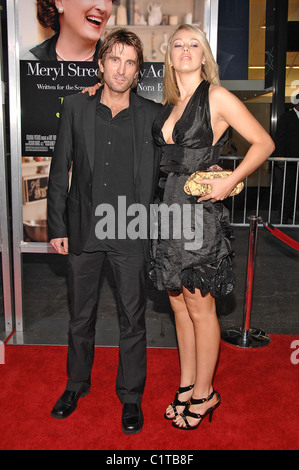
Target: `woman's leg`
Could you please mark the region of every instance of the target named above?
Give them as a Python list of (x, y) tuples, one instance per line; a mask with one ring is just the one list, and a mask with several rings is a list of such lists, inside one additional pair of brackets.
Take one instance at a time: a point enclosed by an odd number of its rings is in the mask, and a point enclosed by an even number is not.
[[(192, 293), (185, 288), (183, 290), (183, 298), (193, 326), (193, 333), (195, 340), (195, 353), (196, 375), (194, 388), (192, 396), (195, 399), (207, 398), (213, 390), (212, 383), (216, 365), (218, 360), (220, 341), (220, 329), (216, 311), (215, 299), (209, 294), (203, 297), (199, 289)], [(211, 401), (198, 405), (191, 405), (190, 411), (202, 414), (210, 407), (218, 401), (215, 395)], [(183, 420), (179, 415), (175, 420), (178, 425), (186, 426)], [(188, 416), (188, 421), (191, 426), (197, 424), (198, 420)]]
[[(183, 293), (168, 292), (170, 301), (174, 314), (176, 327), (176, 331), (179, 350), (181, 376), (180, 383), (180, 387), (186, 387), (194, 384), (196, 374), (195, 349), (195, 340), (193, 324), (186, 306)], [(190, 399), (192, 395), (192, 390), (180, 394), (177, 398), (181, 401), (186, 401)], [(174, 418), (174, 412), (172, 406), (169, 406), (165, 412), (169, 419)], [(176, 406), (178, 413), (183, 412), (185, 406)]]

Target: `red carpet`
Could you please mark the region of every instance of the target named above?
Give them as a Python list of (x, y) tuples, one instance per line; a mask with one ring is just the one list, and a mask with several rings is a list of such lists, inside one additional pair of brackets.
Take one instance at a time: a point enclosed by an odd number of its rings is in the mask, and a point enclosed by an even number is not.
[(115, 393), (115, 382), (118, 348), (97, 348), (93, 372), (93, 381), (91, 393), (79, 402), (77, 410), (66, 420), (56, 420), (50, 417), (50, 410), (64, 389), (65, 381), (66, 347), (46, 346), (5, 346), (5, 365), (0, 366), (1, 381), (0, 394), (1, 411), (0, 424), (0, 446), (1, 450), (162, 450), (294, 450), (299, 448), (299, 429), (298, 425), (299, 407), (298, 397), (299, 351), (299, 336), (273, 335), (269, 346), (252, 350), (241, 349), (222, 343), (219, 363), (216, 374), (214, 385), (221, 395), (222, 404), (215, 412), (211, 424), (206, 418), (196, 431), (184, 432), (175, 429), (163, 417), (164, 409), (172, 399), (178, 384), (179, 373), (177, 351), (170, 349), (148, 349), (148, 375), (143, 404), (145, 423), (141, 433), (130, 436), (124, 435), (120, 427), (121, 407)]

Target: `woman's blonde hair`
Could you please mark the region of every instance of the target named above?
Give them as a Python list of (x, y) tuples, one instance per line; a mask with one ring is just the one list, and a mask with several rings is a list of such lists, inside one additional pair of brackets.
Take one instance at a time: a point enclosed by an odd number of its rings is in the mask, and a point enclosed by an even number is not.
[(164, 100), (171, 104), (177, 104), (180, 94), (176, 79), (175, 72), (171, 64), (171, 48), (174, 36), (179, 30), (185, 30), (190, 32), (199, 42), (203, 49), (205, 59), (205, 63), (202, 67), (201, 72), (202, 78), (215, 85), (220, 85), (218, 66), (214, 58), (209, 44), (204, 33), (201, 30), (194, 26), (186, 24), (181, 24), (176, 30), (169, 39), (165, 57), (165, 66), (164, 89)]

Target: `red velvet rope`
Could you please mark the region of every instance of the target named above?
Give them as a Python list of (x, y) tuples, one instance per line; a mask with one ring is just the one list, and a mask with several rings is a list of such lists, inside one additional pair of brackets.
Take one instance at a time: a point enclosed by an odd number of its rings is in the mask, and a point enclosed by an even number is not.
[(263, 223), (264, 227), (271, 232), (274, 236), (282, 241), (286, 244), (298, 251), (299, 251), (299, 242), (296, 241), (291, 238), (279, 230), (275, 227), (268, 223)]

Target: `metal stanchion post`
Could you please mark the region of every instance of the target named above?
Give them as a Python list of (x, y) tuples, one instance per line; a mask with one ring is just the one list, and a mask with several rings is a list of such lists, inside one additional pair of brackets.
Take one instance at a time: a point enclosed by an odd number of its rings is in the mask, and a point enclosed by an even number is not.
[(247, 348), (255, 348), (264, 346), (270, 343), (270, 338), (264, 331), (253, 328), (250, 328), (250, 323), (253, 287), (254, 271), (254, 267), (256, 247), (258, 228), (258, 216), (251, 216), (249, 244), (246, 285), (245, 303), (243, 323), (243, 327), (225, 330), (221, 333), (221, 337), (224, 341), (236, 346)]
[(4, 344), (1, 340), (0, 342), (0, 364), (5, 364), (5, 353)]

